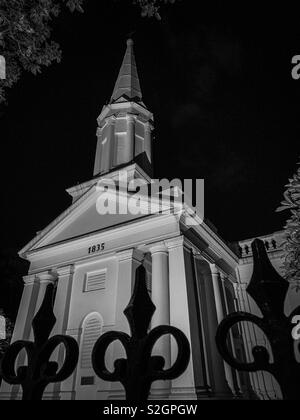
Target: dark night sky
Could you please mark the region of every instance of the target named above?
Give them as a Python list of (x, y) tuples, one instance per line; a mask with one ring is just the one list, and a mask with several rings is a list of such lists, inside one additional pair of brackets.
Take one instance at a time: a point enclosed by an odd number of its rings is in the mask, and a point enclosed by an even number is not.
[(263, 10), (259, 2), (241, 2), (237, 8), (227, 1), (204, 1), (183, 0), (163, 10), (163, 21), (141, 18), (138, 10), (125, 0), (86, 1), (84, 14), (62, 13), (55, 24), (53, 36), (61, 45), (63, 52), (62, 62), (47, 68), (38, 76), (25, 75), (9, 95), (9, 103), (0, 116), (2, 195), (1, 239), (3, 247), (20, 248), (64, 210), (71, 202), (64, 188), (89, 179), (92, 175), (96, 138), (96, 119), (106, 101), (110, 98), (123, 56), (127, 34), (134, 30), (135, 53), (145, 103), (155, 116), (156, 137), (154, 149), (154, 173), (156, 178), (204, 178), (206, 190), (205, 199), (205, 214), (216, 226), (223, 238), (230, 241), (269, 233), (282, 228), (286, 215), (273, 212), (281, 201), (284, 185), (295, 170), (300, 151), (299, 144), (300, 120), (299, 114), (300, 94), (300, 82), (291, 78), (291, 58), (300, 52), (300, 25), (293, 21), (293, 16), (299, 19), (299, 6), (296, 10), (290, 2), (285, 6)]

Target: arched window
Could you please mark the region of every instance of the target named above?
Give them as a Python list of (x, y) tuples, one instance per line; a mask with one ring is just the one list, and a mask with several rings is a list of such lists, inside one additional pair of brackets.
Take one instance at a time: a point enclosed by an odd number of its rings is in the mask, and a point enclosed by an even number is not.
[(81, 348), (81, 354), (80, 367), (83, 369), (91, 369), (92, 367), (91, 358), (92, 350), (96, 341), (100, 336), (102, 332), (103, 324), (103, 320), (100, 314), (96, 312), (93, 312), (86, 317), (83, 323), (82, 341)]

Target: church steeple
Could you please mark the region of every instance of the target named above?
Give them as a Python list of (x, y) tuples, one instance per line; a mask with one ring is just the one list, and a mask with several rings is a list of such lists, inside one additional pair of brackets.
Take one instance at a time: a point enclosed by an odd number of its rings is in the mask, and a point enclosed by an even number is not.
[(142, 102), (142, 96), (138, 74), (133, 50), (133, 40), (128, 38), (127, 43), (127, 47), (126, 51), (113, 92), (110, 103), (120, 102), (124, 102), (127, 100), (133, 100), (137, 102)]
[(94, 169), (94, 176), (100, 175), (108, 172), (121, 165), (123, 166), (135, 162), (139, 164), (146, 173), (151, 176), (152, 169), (151, 166), (152, 142), (151, 133), (153, 129), (153, 115), (146, 107), (142, 100), (142, 96), (133, 49), (133, 41), (128, 38), (126, 51), (112, 95), (109, 103), (103, 107), (102, 111), (97, 120), (98, 124), (97, 135), (98, 138)]

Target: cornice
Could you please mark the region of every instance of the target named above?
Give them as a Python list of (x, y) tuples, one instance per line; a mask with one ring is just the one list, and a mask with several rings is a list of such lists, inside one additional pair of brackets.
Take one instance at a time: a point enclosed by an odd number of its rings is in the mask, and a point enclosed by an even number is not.
[(121, 112), (131, 113), (136, 114), (142, 114), (146, 119), (147, 120), (153, 121), (153, 114), (145, 107), (135, 102), (121, 102), (119, 103), (109, 104), (104, 106), (100, 114), (97, 119), (98, 125), (100, 126), (103, 120), (111, 116), (111, 115), (115, 115)]

